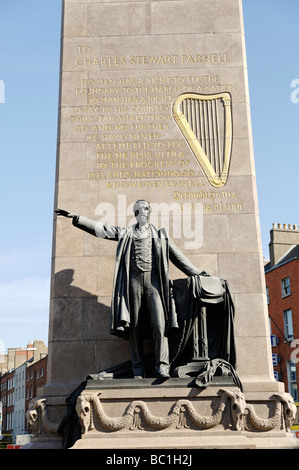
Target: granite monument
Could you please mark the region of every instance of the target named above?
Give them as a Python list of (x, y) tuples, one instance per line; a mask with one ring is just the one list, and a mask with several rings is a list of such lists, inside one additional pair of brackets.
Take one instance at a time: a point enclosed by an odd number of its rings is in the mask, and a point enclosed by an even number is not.
[[(67, 447), (84, 448), (200, 447), (205, 448), (294, 447), (290, 427), (294, 410), (292, 401), (281, 383), (274, 380), (267, 310), (252, 138), (245, 42), (241, 0), (119, 0), (63, 0), (62, 20), (59, 118), (54, 209), (68, 208), (108, 227), (133, 226), (133, 207), (138, 198), (151, 201), (153, 225), (165, 228), (178, 249), (199, 271), (206, 270), (210, 277), (229, 281), (229, 292), (225, 291), (226, 306), (224, 315), (208, 307), (199, 315), (183, 317), (190, 306), (185, 301), (185, 293), (198, 287), (194, 280), (198, 274), (188, 269), (186, 279), (175, 265), (169, 264), (169, 276), (177, 287), (176, 299), (185, 333), (180, 344), (198, 332), (200, 338), (190, 343), (201, 348), (192, 355), (200, 359), (210, 353), (202, 340), (208, 338), (209, 348), (221, 344), (214, 357), (235, 365), (236, 356), (239, 382), (226, 381), (224, 376), (211, 381), (214, 370), (206, 370), (207, 386), (195, 385), (188, 373), (160, 379), (93, 378), (102, 371), (115, 377), (117, 364), (126, 364), (130, 359), (129, 342), (110, 334), (110, 307), (113, 292), (116, 244), (97, 240), (84, 230), (73, 230), (67, 217), (54, 216), (53, 251), (49, 331), (48, 383), (41, 398), (32, 404), (32, 421), (38, 414), (43, 425), (36, 426), (37, 445), (62, 445), (61, 428), (50, 423), (61, 423), (67, 408), (80, 428), (80, 434), (64, 443)], [(191, 323), (195, 317), (209, 330), (205, 335)], [(209, 329), (209, 321), (212, 317), (219, 320), (212, 323), (215, 327)]]

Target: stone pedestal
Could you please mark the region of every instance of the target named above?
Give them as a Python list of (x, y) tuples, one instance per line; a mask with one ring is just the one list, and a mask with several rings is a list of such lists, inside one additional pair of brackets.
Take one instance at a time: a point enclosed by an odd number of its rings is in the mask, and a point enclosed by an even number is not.
[[(283, 393), (283, 386), (274, 380), (268, 322), (252, 140), (242, 8), (241, 0), (187, 0), (157, 1), (63, 0), (63, 6), (59, 120), (55, 206), (110, 224), (125, 225), (132, 223), (132, 206), (137, 199), (147, 198), (153, 206), (152, 222), (166, 227), (177, 245), (197, 268), (228, 281), (235, 305), (235, 333), (237, 356), (237, 372), (243, 384), (246, 403), (261, 403), (261, 416), (266, 419), (276, 405), (275, 393)], [(129, 359), (128, 343), (109, 336), (110, 310), (116, 245), (111, 242), (97, 239), (74, 228), (68, 219), (54, 217), (54, 230), (49, 340), (48, 383), (43, 393), (49, 416), (56, 423), (63, 417), (66, 397), (89, 375)], [(177, 428), (179, 421), (190, 423), (190, 406), (206, 416), (215, 409), (222, 396), (218, 389), (200, 391), (181, 387), (177, 381), (171, 388), (156, 387), (146, 383), (142, 392), (134, 387), (100, 391), (105, 413), (121, 417), (127, 405), (137, 400), (145, 404), (132, 410), (134, 421), (140, 418), (145, 430), (129, 429), (109, 433), (96, 427), (85, 434), (76, 447), (135, 446), (145, 447), (151, 434), (150, 446), (218, 446), (249, 446), (272, 441), (260, 439), (255, 429), (236, 430), (230, 414), (212, 430), (199, 429), (193, 424)], [(169, 429), (149, 429), (143, 419), (145, 410), (164, 419), (175, 405), (177, 419)], [(290, 441), (284, 427), (278, 425), (270, 432), (276, 447)], [(213, 151), (205, 147), (217, 142), (208, 134), (218, 128), (220, 137)], [(210, 167), (220, 162), (220, 176), (211, 179)], [(193, 117), (206, 134), (198, 136), (192, 122)], [(171, 265), (171, 278), (179, 278), (183, 275)], [(200, 117), (192, 105), (199, 100)], [(210, 166), (205, 162), (204, 151), (211, 158)], [(181, 400), (185, 403), (180, 408), (174, 404)], [(187, 104), (178, 104), (183, 96)], [(139, 437), (132, 442), (132, 435)]]
[[(69, 448), (74, 449), (113, 449), (121, 452), (122, 449), (133, 449), (137, 451), (143, 449), (228, 449), (258, 449), (297, 448), (297, 442), (290, 431), (290, 425), (296, 409), (290, 396), (284, 393), (272, 393), (266, 391), (242, 393), (239, 388), (234, 385), (229, 377), (214, 377), (210, 386), (204, 389), (196, 387), (193, 379), (132, 379), (88, 380), (76, 401), (76, 411), (81, 427), (81, 435)], [(48, 419), (48, 413), (51, 408), (59, 406), (58, 402), (49, 400), (46, 412), (41, 402), (36, 408), (40, 414), (40, 436), (31, 444), (31, 448), (62, 448), (57, 433), (58, 427)]]

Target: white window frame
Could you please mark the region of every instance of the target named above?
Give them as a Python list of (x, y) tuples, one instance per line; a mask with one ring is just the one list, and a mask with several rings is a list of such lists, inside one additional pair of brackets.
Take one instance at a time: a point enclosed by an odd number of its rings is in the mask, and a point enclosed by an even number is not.
[(290, 308), (283, 311), (284, 328), (285, 336), (288, 341), (294, 339), (293, 324), (292, 313), (292, 309)]
[(291, 295), (290, 278), (288, 277), (281, 279), (281, 285), (282, 297), (286, 297), (290, 295)]

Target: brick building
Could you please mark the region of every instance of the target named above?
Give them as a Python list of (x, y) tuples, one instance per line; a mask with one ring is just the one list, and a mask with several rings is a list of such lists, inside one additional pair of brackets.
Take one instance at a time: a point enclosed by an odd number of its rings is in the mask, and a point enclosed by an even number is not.
[(2, 405), (2, 434), (13, 434), (14, 414), (14, 370), (11, 370), (1, 377), (0, 384), (0, 398)]
[[(25, 348), (18, 348), (9, 350), (6, 358), (3, 362), (3, 370), (9, 365), (16, 365), (4, 373), (0, 373), (0, 401), (2, 405), (2, 434), (12, 434), (15, 440), (16, 435), (25, 433), (29, 431), (26, 419), (26, 413), (30, 400), (38, 396), (40, 387), (42, 387), (46, 384), (47, 376), (47, 348), (43, 341), (37, 340)], [(9, 354), (13, 351), (13, 355)]]
[[(47, 379), (47, 365), (48, 355), (36, 362), (30, 364), (30, 360), (27, 364), (26, 373), (25, 398), (25, 416), (28, 409), (29, 404), (32, 399), (40, 395), (39, 389), (46, 385)], [(27, 419), (25, 422), (25, 428), (27, 432), (31, 432), (28, 426)]]
[(265, 265), (265, 270), (267, 294), (269, 318), (271, 331), (273, 361), (275, 377), (280, 381), (284, 382), (285, 388), (293, 397), (295, 402), (299, 402), (298, 393), (299, 367), (299, 232), (296, 225), (289, 225), (273, 224), (273, 228), (270, 232), (270, 242), (269, 246), (270, 256), (270, 262)]

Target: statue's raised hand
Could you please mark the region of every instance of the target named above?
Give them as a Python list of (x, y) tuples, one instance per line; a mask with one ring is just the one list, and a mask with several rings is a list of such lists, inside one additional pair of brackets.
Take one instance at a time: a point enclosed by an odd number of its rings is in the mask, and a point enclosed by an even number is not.
[(77, 216), (77, 214), (73, 213), (70, 212), (65, 210), (59, 209), (55, 210), (55, 211), (58, 216), (62, 216), (70, 218), (73, 218)]

